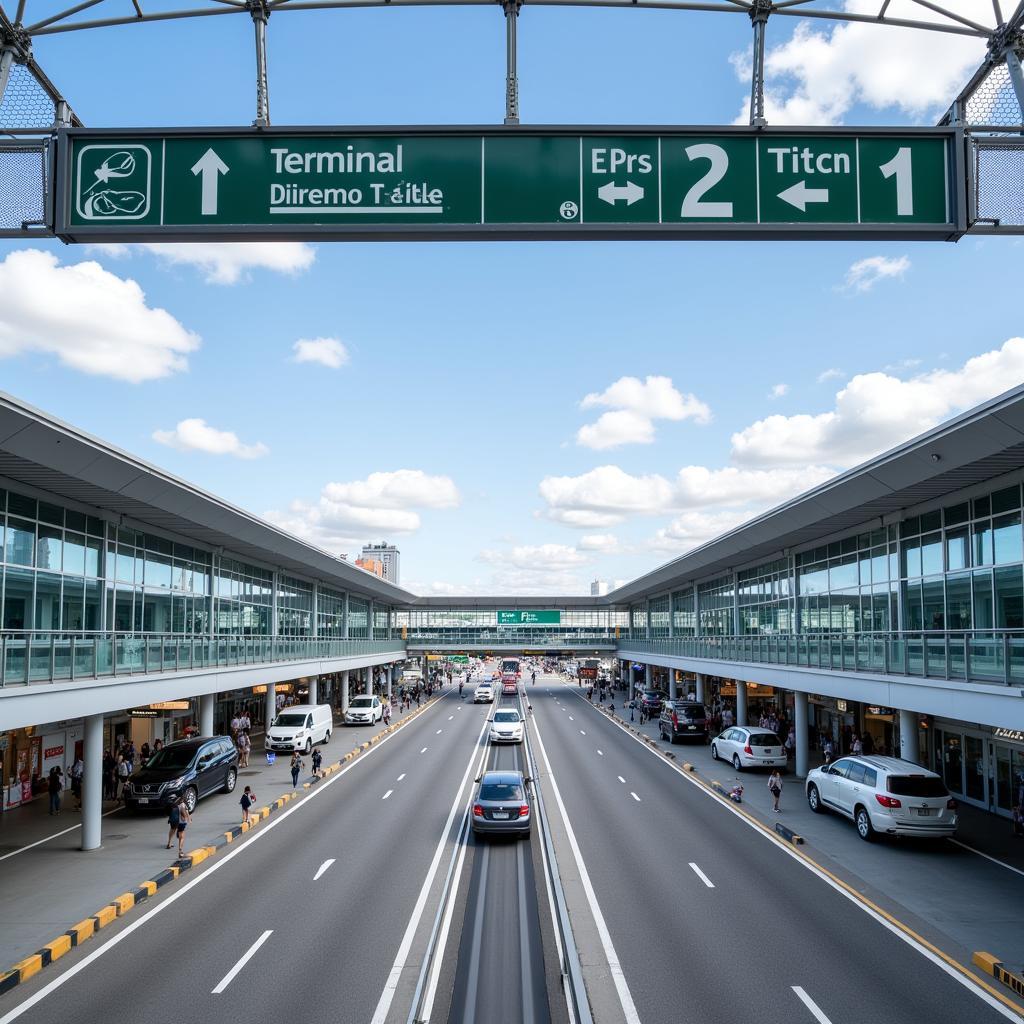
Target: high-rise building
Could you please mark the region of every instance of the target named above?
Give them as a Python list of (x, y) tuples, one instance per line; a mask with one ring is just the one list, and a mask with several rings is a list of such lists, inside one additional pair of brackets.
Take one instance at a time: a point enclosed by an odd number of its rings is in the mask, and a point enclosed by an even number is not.
[(591, 596), (603, 596), (607, 594), (609, 590), (609, 584), (607, 580), (596, 579), (590, 583), (590, 592)]
[(400, 552), (396, 546), (383, 542), (364, 545), (361, 556), (365, 560), (371, 559), (379, 561), (383, 565), (382, 578), (396, 585), (400, 584)]
[(355, 565), (384, 579), (384, 568), (383, 564), (379, 559), (371, 558), (361, 558), (355, 559)]

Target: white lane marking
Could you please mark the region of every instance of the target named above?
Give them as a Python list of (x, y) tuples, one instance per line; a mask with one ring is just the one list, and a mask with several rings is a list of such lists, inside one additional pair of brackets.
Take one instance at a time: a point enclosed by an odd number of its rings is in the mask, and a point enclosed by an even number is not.
[(454, 717), (454, 715), (450, 715), (448, 719), (450, 721), (452, 721)]
[(231, 982), (259, 949), (267, 940), (273, 932), (273, 930), (267, 930), (261, 936), (249, 949), (224, 977), (217, 986), (213, 989), (211, 994), (220, 994), (228, 987)]
[(630, 795), (631, 795), (634, 800), (638, 802), (641, 802), (641, 798), (633, 791), (632, 790)]
[(582, 886), (594, 919), (612, 979), (615, 985), (626, 1024), (640, 1024), (640, 1018), (626, 980), (609, 931), (598, 902), (593, 886), (549, 761), (536, 719), (532, 719), (538, 743), (548, 775), (548, 780), (557, 803), (574, 857)]
[(389, 789), (382, 797), (382, 800), (387, 800), (393, 792), (393, 789)]
[(313, 880), (317, 882), (335, 862), (335, 859), (331, 858), (323, 862), (315, 874)]
[(252, 833), (248, 839), (238, 844), (232, 844), (233, 848), (205, 870), (106, 941), (11, 1010), (0, 1019), (0, 1024), (11, 1024), (28, 1010), (61, 987), (156, 916), (172, 906), (195, 887), (201, 884), (265, 836), (271, 833), (293, 814), (306, 807), (374, 753), (401, 734), (400, 730), (386, 736), (362, 757), (351, 762), (308, 794), (274, 817), (262, 828)]
[[(67, 834), (77, 829), (81, 828), (81, 822), (57, 833), (44, 837), (44, 838), (0, 856), (0, 861), (2, 861), (38, 846)], [(123, 809), (119, 806), (107, 812), (103, 812), (102, 818), (110, 815), (114, 814)]]
[[(803, 867), (933, 964), (1013, 1024), (1021, 1024), (1021, 1016), (1011, 1010), (969, 977), (947, 963), (938, 955), (927, 948), (916, 938), (891, 922), (829, 876), (814, 862), (790, 848), (787, 843), (748, 819), (727, 798), (707, 789), (678, 766), (663, 758), (657, 749), (649, 747), (640, 739), (630, 734), (624, 724), (612, 720), (613, 725), (651, 754), (663, 765), (735, 816), (748, 827)], [(0, 1018), (0, 1024), (7, 1024), (6, 1020)], [(586, 698), (575, 694), (582, 701)]]
[(620, 783), (625, 784), (626, 779), (620, 775), (621, 776), (617, 776), (617, 777), (620, 782)]
[(444, 729), (439, 729), (436, 731), (436, 735), (440, 734), (443, 730)]
[(597, 752), (599, 756), (604, 756), (602, 750), (598, 749)]
[(421, 749), (420, 754), (424, 753), (426, 752), (428, 748), (426, 747), (425, 747)]
[(572, 715), (570, 715), (569, 718), (570, 721), (574, 721), (574, 719)]
[(579, 730), (581, 735), (586, 736), (586, 733), (583, 729)]
[(1018, 874), (1024, 876), (1024, 870), (1019, 869), (1008, 864), (998, 859), (956, 839), (950, 838), (950, 842), (1000, 866)]
[(396, 782), (400, 782), (406, 777), (406, 773), (402, 773), (402, 774), (398, 776)]
[(792, 986), (792, 990), (811, 1013), (819, 1024), (832, 1024), (824, 1013), (804, 990), (801, 986)]
[(714, 884), (696, 863), (690, 862), (689, 866), (708, 888), (715, 888)]

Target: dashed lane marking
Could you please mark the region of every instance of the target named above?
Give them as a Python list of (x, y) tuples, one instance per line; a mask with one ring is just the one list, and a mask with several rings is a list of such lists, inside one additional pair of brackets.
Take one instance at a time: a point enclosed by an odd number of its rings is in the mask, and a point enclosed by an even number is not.
[(598, 749), (597, 752), (599, 756), (604, 756), (602, 750)]
[(586, 732), (585, 731), (581, 729), (580, 732), (581, 735), (586, 736)]
[(570, 715), (569, 718), (570, 721), (574, 721), (574, 719), (572, 715)]
[(317, 882), (335, 862), (335, 859), (331, 858), (323, 862), (315, 874), (313, 880)]
[(393, 789), (389, 789), (382, 797), (382, 800), (387, 800), (394, 791)]
[(805, 991), (801, 986), (792, 986), (793, 991), (814, 1017), (820, 1024), (831, 1024), (830, 1020)]
[(422, 754), (426, 752), (428, 748), (426, 747), (425, 747), (421, 749), (420, 754)]
[(436, 735), (438, 735), (443, 731), (442, 729), (438, 729), (436, 732)]
[(625, 779), (620, 775), (621, 776), (617, 776), (617, 777), (620, 782), (620, 783), (625, 784)]
[(224, 977), (213, 990), (211, 994), (221, 994), (230, 984), (236, 976), (267, 940), (273, 932), (273, 930), (267, 930), (261, 936), (249, 949)]
[(715, 888), (714, 884), (708, 877), (699, 867), (696, 863), (690, 862), (689, 866), (708, 888)]
[(406, 777), (406, 773), (403, 773), (398, 776), (396, 781), (400, 782)]
[(630, 795), (632, 796), (635, 801), (640, 802), (641, 802), (641, 798), (633, 791), (631, 791)]
[(454, 717), (454, 715), (450, 715), (448, 718), (449, 721), (452, 721)]

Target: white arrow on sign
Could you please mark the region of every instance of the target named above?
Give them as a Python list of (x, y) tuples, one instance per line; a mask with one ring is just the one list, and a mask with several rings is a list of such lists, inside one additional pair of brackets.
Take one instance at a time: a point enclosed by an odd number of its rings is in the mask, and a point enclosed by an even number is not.
[(620, 199), (624, 199), (628, 205), (632, 205), (644, 197), (645, 192), (644, 188), (628, 180), (625, 186), (619, 186), (612, 182), (607, 183), (598, 188), (598, 195), (601, 200), (613, 205)]
[(225, 174), (229, 171), (228, 167), (212, 148), (209, 148), (197, 162), (192, 166), (191, 170), (194, 175), (201, 175), (201, 212), (202, 216), (216, 215), (218, 211), (218, 183), (220, 174)]
[(778, 198), (797, 208), (802, 212), (806, 212), (806, 204), (828, 202), (830, 191), (826, 188), (817, 189), (806, 187), (806, 181), (802, 180), (778, 194)]

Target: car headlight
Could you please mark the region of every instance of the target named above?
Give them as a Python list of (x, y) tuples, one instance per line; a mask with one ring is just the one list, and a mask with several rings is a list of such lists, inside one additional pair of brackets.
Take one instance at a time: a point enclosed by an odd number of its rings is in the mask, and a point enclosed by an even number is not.
[(180, 777), (165, 784), (166, 788), (171, 790), (179, 788), (185, 783), (186, 779), (184, 777)]

